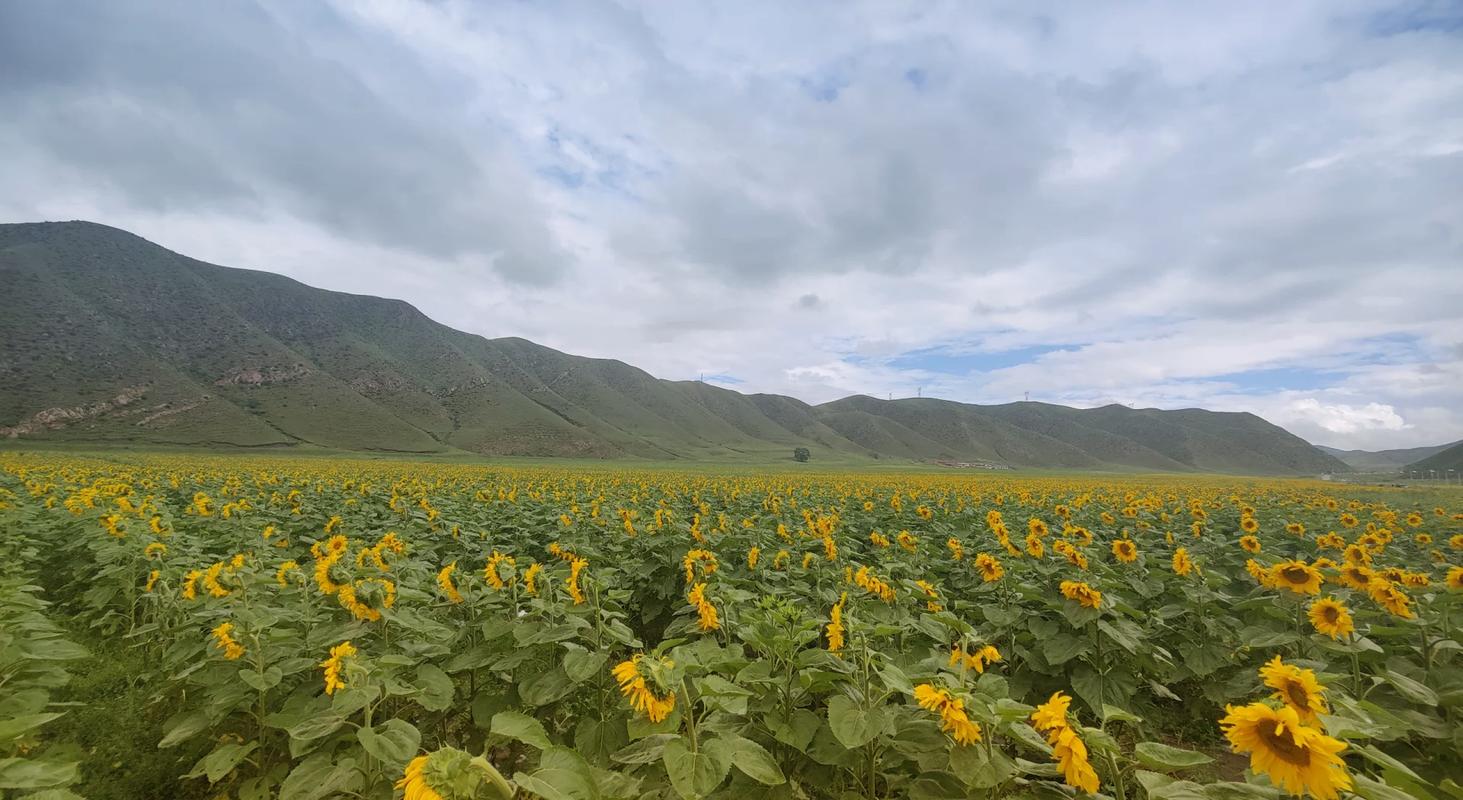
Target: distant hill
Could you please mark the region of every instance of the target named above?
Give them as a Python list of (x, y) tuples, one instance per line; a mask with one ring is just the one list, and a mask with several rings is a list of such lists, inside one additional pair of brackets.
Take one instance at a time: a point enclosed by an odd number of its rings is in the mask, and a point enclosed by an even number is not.
[(1463, 440), (1427, 457), (1406, 465), (1403, 469), (1407, 471), (1415, 470), (1424, 473), (1430, 470), (1434, 470), (1441, 476), (1445, 476), (1448, 469), (1454, 470), (1455, 475), (1463, 475)]
[(1405, 466), (1426, 458), (1463, 442), (1455, 442), (1434, 446), (1385, 450), (1380, 451), (1344, 450), (1322, 446), (1316, 446), (1322, 451), (1344, 462), (1354, 470), (1360, 472), (1390, 472), (1399, 471)]
[(1310, 474), (1347, 470), (1345, 464), (1253, 414), (1109, 407), (1082, 410), (1039, 403), (979, 406), (932, 399), (879, 400), (858, 395), (816, 407), (785, 396), (740, 393), (697, 382), (661, 380), (619, 361), (572, 356), (517, 338), (487, 339), (441, 326), (404, 302), (314, 289), (277, 274), (215, 266), (181, 256), (126, 232), (91, 222), (0, 224), (0, 436), (29, 439), (254, 447), (318, 447), (414, 453), (467, 451), (480, 454), (700, 460), (763, 460), (789, 457), (793, 447), (808, 447), (816, 460), (906, 459), (996, 466), (1089, 469), (1196, 470), (1264, 474)]

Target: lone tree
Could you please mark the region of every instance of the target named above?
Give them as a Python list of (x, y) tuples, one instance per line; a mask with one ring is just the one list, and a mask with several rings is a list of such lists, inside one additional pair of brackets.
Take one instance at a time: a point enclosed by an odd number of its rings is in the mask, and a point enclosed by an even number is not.
[(810, 460), (811, 454), (807, 447), (796, 447), (793, 452), (793, 458), (799, 462), (806, 462)]

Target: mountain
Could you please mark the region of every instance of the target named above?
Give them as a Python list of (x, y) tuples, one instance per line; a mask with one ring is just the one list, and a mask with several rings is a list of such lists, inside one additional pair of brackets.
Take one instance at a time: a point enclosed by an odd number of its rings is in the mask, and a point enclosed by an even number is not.
[(91, 222), (0, 224), (0, 436), (29, 439), (250, 447), (317, 447), (395, 452), (752, 461), (788, 458), (793, 447), (809, 447), (815, 460), (870, 461), (875, 458), (1028, 467), (1306, 474), (1347, 470), (1345, 464), (1251, 414), (1108, 407), (1084, 410), (1038, 403), (979, 406), (932, 399), (879, 400), (861, 395), (815, 406), (784, 396), (740, 393), (699, 382), (661, 380), (619, 361), (571, 356), (518, 338), (487, 339), (439, 325), (405, 302), (314, 289), (277, 274), (209, 265), (177, 254), (125, 232)]
[(1432, 446), (1378, 451), (1344, 450), (1317, 445), (1318, 449), (1341, 460), (1354, 470), (1361, 472), (1396, 472), (1408, 465), (1431, 456), (1463, 442)]
[(1463, 475), (1463, 440), (1410, 464), (1404, 466), (1403, 471), (1416, 471), (1425, 475), (1430, 471), (1435, 471), (1439, 477), (1448, 477), (1447, 470), (1452, 470), (1455, 476)]

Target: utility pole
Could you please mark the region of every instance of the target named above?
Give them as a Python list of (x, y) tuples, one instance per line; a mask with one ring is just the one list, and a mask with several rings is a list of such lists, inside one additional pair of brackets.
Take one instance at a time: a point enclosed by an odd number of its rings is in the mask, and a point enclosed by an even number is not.
[(1029, 403), (1030, 399), (1030, 395), (1029, 391), (1025, 391), (1024, 394), (1024, 401)]

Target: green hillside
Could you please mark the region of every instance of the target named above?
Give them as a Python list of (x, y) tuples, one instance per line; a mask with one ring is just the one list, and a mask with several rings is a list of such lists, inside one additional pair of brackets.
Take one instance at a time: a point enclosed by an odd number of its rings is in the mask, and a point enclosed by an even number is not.
[(1448, 470), (1452, 470), (1454, 476), (1463, 475), (1463, 442), (1459, 442), (1427, 457), (1404, 466), (1403, 471), (1415, 471), (1425, 474), (1431, 471), (1435, 471), (1438, 477), (1447, 477)]
[(0, 435), (27, 440), (251, 447), (318, 447), (360, 451), (763, 462), (788, 457), (793, 447), (808, 447), (819, 462), (938, 461), (996, 466), (1084, 469), (1199, 470), (1243, 473), (1306, 474), (1347, 470), (1341, 462), (1254, 415), (1109, 407), (1083, 410), (1037, 403), (981, 406), (931, 399), (879, 400), (859, 395), (819, 406), (776, 395), (747, 395), (703, 383), (661, 380), (620, 361), (576, 357), (517, 338), (487, 339), (441, 326), (404, 302), (314, 289), (277, 274), (215, 266), (181, 256), (128, 233), (91, 222), (0, 224)]
[(1375, 451), (1347, 450), (1318, 446), (1319, 449), (1339, 459), (1358, 472), (1398, 472), (1408, 465), (1430, 457), (1462, 442), (1453, 443), (1433, 446)]

